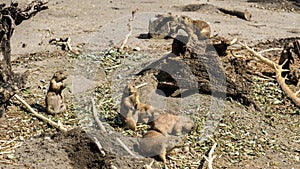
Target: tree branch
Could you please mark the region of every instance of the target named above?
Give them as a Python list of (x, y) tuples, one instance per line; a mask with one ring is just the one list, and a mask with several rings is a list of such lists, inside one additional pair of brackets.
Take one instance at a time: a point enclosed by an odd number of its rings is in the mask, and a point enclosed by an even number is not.
[(258, 59), (269, 66), (275, 70), (276, 76), (277, 81), (282, 89), (286, 94), (296, 105), (296, 106), (300, 107), (300, 98), (297, 97), (297, 92), (294, 93), (288, 86), (285, 82), (285, 78), (283, 78), (281, 74), (282, 74), (283, 71), (287, 71), (283, 69), (283, 65), (287, 62), (286, 61), (281, 65), (279, 65), (276, 63), (272, 61), (267, 58), (264, 57), (257, 52), (252, 49), (245, 44), (241, 43), (240, 44), (244, 47)]
[(216, 155), (213, 155), (215, 149), (217, 145), (217, 143), (214, 143), (214, 144), (209, 152), (208, 157), (204, 156), (204, 157), (208, 163), (208, 167), (209, 169), (213, 169), (213, 160), (215, 159)]
[(93, 115), (95, 119), (95, 120), (101, 131), (106, 132), (106, 129), (102, 123), (98, 118), (97, 107), (96, 109), (95, 101), (92, 99), (91, 98), (92, 106)]
[(128, 34), (126, 34), (125, 38), (122, 42), (121, 46), (120, 46), (119, 50), (123, 50), (128, 40), (132, 33), (132, 25), (131, 25), (135, 18), (135, 13), (139, 10), (137, 9), (133, 11), (132, 10), (132, 15), (130, 19), (128, 21), (128, 25), (127, 23), (128, 27), (128, 31), (129, 30)]
[(30, 105), (26, 103), (26, 101), (21, 98), (21, 97), (16, 94), (13, 96), (22, 103), (33, 115), (54, 127), (60, 130), (65, 132), (69, 130), (63, 126), (60, 122), (56, 123), (53, 121), (42, 115), (37, 113)]

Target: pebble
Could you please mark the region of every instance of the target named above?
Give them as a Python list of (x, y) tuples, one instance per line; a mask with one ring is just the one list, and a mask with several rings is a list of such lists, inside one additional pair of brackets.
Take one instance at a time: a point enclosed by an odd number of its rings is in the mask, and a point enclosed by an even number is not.
[(189, 146), (185, 146), (183, 149), (184, 152), (189, 152), (190, 150)]
[(135, 51), (140, 51), (142, 49), (140, 47), (136, 47), (132, 50)]

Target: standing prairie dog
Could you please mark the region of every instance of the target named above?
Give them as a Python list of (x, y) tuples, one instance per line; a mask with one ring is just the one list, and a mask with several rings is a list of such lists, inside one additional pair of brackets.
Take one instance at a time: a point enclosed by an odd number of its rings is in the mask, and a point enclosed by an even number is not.
[(133, 83), (129, 83), (126, 89), (124, 90), (126, 91), (123, 96), (121, 104), (120, 113), (124, 122), (126, 127), (135, 131), (137, 128), (136, 126), (137, 122), (147, 123), (151, 121), (153, 118), (154, 113), (155, 115), (154, 109), (149, 105), (141, 103), (140, 98), (140, 96), (137, 89)]
[(46, 109), (47, 113), (51, 114), (64, 113), (66, 110), (66, 106), (63, 90), (66, 86), (65, 85), (63, 82), (67, 77), (67, 72), (60, 70), (56, 72), (55, 72), (51, 80), (50, 81), (50, 85), (48, 90), (47, 93), (45, 101), (46, 103)]
[(136, 118), (136, 112), (137, 104), (139, 104), (139, 100), (137, 96), (138, 95), (137, 90), (134, 85), (133, 83), (130, 83), (125, 90), (124, 94), (123, 92), (123, 97), (121, 103), (120, 111), (121, 117), (126, 127), (135, 131), (137, 128), (136, 129), (136, 125), (138, 118), (137, 116)]

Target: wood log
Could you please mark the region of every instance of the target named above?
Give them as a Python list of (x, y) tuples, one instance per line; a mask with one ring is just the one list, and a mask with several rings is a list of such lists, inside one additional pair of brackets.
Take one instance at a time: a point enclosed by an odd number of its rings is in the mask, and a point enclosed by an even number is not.
[(220, 11), (226, 14), (227, 14), (231, 15), (236, 16), (241, 19), (243, 19), (249, 21), (250, 21), (251, 17), (252, 17), (251, 13), (246, 10), (244, 12), (239, 10), (230, 10), (222, 8), (218, 8)]
[[(186, 90), (195, 90), (196, 88), (202, 93), (210, 94), (214, 96), (223, 98), (229, 96), (245, 105), (253, 105), (258, 110), (260, 110), (253, 100), (250, 96), (252, 83), (251, 76), (246, 73), (247, 67), (247, 63), (245, 62), (233, 59), (232, 60), (228, 59), (226, 63), (223, 62), (216, 51), (214, 46), (204, 39), (202, 35), (198, 33), (201, 29), (194, 26), (192, 22), (185, 17), (175, 16), (168, 15), (167, 17), (162, 17), (155, 27), (153, 27), (153, 31), (159, 31), (154, 33), (167, 35), (174, 39), (172, 46), (172, 53), (149, 65), (143, 70), (150, 70), (148, 71), (141, 71), (139, 75), (150, 73), (152, 70), (156, 70), (155, 74), (158, 82), (168, 82), (177, 86), (178, 88)], [(180, 34), (179, 30), (183, 30), (188, 36)], [(168, 25), (176, 25), (173, 27), (168, 27)]]

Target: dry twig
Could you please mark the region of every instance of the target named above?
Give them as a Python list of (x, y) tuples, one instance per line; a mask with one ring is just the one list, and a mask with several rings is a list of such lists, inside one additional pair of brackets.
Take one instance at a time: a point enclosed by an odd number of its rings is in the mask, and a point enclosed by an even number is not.
[(118, 138), (116, 138), (117, 140), (126, 151), (132, 156), (136, 158), (137, 158), (139, 157), (135, 155), (123, 142)]
[[(107, 132), (106, 128), (104, 127), (102, 123), (98, 118), (97, 111), (94, 100), (92, 98), (93, 114), (97, 124), (103, 132)], [(136, 158), (139, 158), (122, 142), (118, 137), (117, 140), (126, 151), (131, 155)], [(95, 137), (95, 142), (97, 145), (100, 151), (102, 153), (101, 151), (103, 151), (103, 149), (100, 143)], [(98, 141), (98, 143), (96, 142)]]
[(103, 157), (107, 155), (106, 154), (105, 151), (104, 151), (102, 146), (99, 141), (95, 136), (94, 139), (94, 140), (100, 152)]
[(1, 151), (1, 147), (7, 146), (8, 145), (15, 141), (17, 138), (16, 136), (15, 138), (9, 141), (2, 141), (5, 142), (0, 145), (0, 149)]
[(136, 86), (137, 89), (142, 87), (148, 85), (148, 83), (143, 83)]
[(261, 54), (266, 52), (277, 51), (281, 51), (284, 49), (282, 48), (272, 48), (264, 50), (263, 50), (257, 53)]
[(98, 118), (98, 116), (97, 109), (95, 105), (95, 101), (93, 99), (91, 100), (92, 104), (93, 115), (95, 119), (95, 120), (101, 131), (106, 132), (106, 129), (102, 123)]
[(217, 143), (214, 143), (214, 144), (209, 152), (208, 157), (204, 156), (204, 157), (208, 163), (208, 167), (209, 169), (213, 169), (213, 160), (215, 159), (216, 155), (213, 155), (215, 149), (217, 145)]
[(300, 98), (297, 97), (297, 92), (294, 93), (288, 86), (285, 82), (285, 78), (282, 77), (282, 72), (287, 71), (283, 69), (283, 64), (284, 66), (287, 61), (287, 60), (281, 65), (278, 64), (272, 61), (267, 58), (264, 57), (260, 54), (249, 47), (245, 44), (239, 43), (244, 47), (258, 59), (269, 66), (270, 67), (274, 69), (276, 74), (276, 79), (282, 89), (286, 94), (296, 105), (296, 106), (300, 107)]
[(152, 160), (152, 161), (149, 165), (147, 164), (143, 166), (143, 169), (152, 169), (152, 166), (154, 162), (154, 160)]
[(33, 115), (54, 127), (60, 130), (65, 132), (69, 130), (63, 126), (60, 122), (56, 123), (53, 121), (42, 115), (37, 113), (30, 105), (26, 103), (26, 101), (21, 98), (21, 97), (16, 94), (15, 95), (14, 94), (15, 98), (21, 102)]
[(127, 33), (129, 34), (126, 34), (125, 38), (122, 43), (119, 49), (119, 50), (123, 50), (127, 42), (129, 37), (131, 36), (132, 32), (132, 25), (131, 25), (135, 18), (135, 13), (139, 10), (137, 9), (133, 11), (132, 10), (132, 15), (130, 19), (128, 20), (128, 24), (127, 24), (129, 32)]
[(24, 166), (25, 168), (24, 164), (20, 164), (13, 162), (12, 162), (8, 160), (2, 160), (1, 162), (0, 160), (0, 164), (10, 165), (19, 166)]

